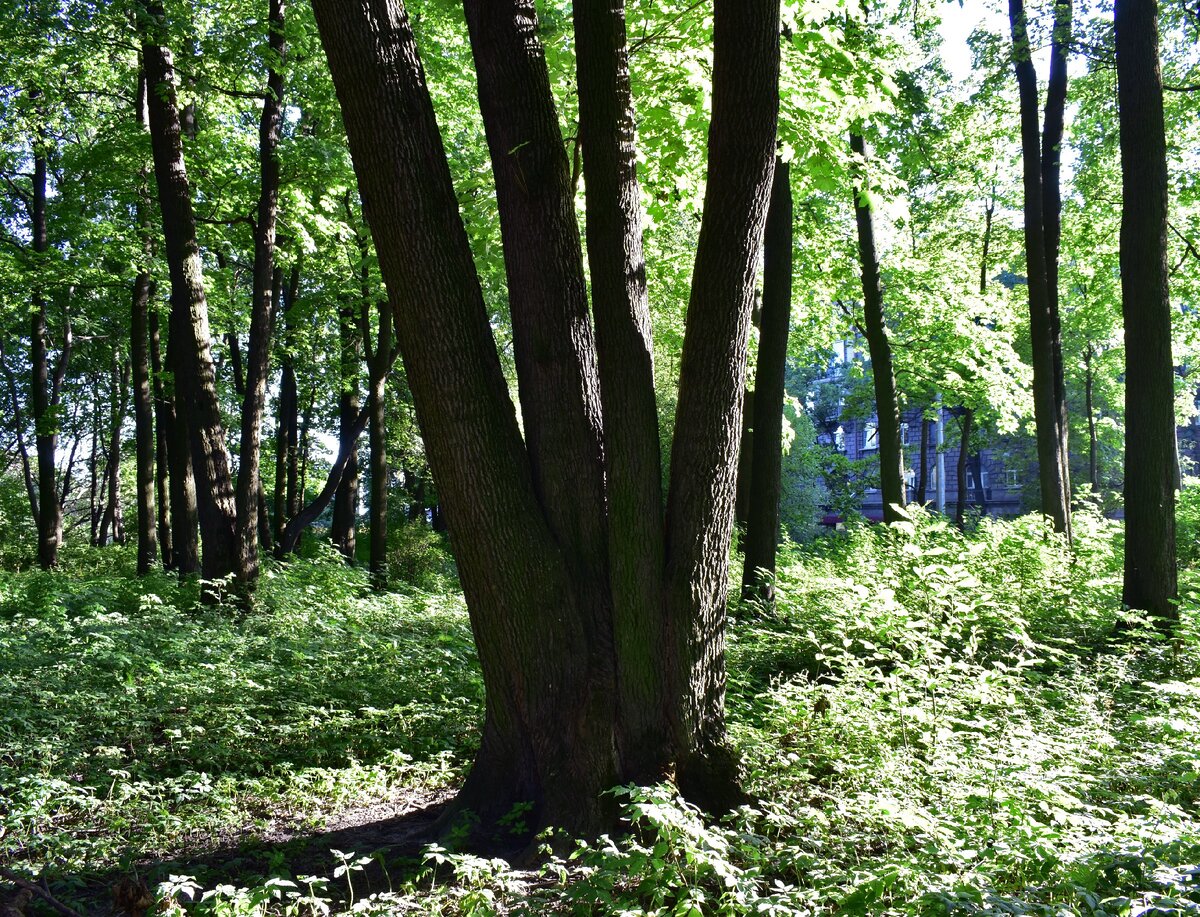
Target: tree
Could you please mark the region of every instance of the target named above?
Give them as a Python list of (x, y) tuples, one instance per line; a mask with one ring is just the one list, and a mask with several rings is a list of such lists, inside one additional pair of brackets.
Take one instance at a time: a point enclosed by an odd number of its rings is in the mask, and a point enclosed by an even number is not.
[(1024, 188), (1025, 245), (1033, 370), (1034, 407), (1043, 514), (1051, 520), (1056, 530), (1070, 537), (1070, 487), (1067, 444), (1066, 408), (1057, 286), (1057, 257), (1060, 233), (1058, 176), (1066, 90), (1066, 50), (1070, 36), (1071, 6), (1069, 0), (1056, 0), (1051, 75), (1046, 111), (1046, 129), (1043, 137), (1037, 118), (1038, 94), (1036, 73), (1032, 58), (1024, 0), (1009, 0), (1009, 14), (1012, 37), (1012, 58), (1018, 84)]
[[(396, 333), (439, 495), (446, 511), (489, 695), (480, 753), (457, 802), (490, 825), (521, 801), (534, 803), (533, 823), (593, 830), (607, 818), (599, 791), (632, 773), (632, 741), (620, 714), (633, 694), (650, 695), (643, 732), (655, 742), (642, 764), (663, 776), (673, 764), (682, 790), (710, 804), (730, 803), (736, 796), (723, 719), (726, 556), (732, 524), (734, 476), (752, 292), (774, 158), (779, 50), (778, 4), (716, 0), (714, 28), (713, 113), (709, 139), (709, 180), (688, 311), (667, 509), (644, 507), (663, 523), (664, 552), (638, 613), (661, 627), (657, 666), (619, 658), (628, 640), (617, 611), (607, 565), (579, 553), (599, 536), (621, 539), (596, 499), (571, 500), (573, 494), (603, 493), (596, 428), (607, 370), (617, 356), (593, 338), (576, 289), (579, 282), (568, 167), (557, 133), (531, 2), (467, 6), (502, 211), (514, 327), (547, 345), (530, 355), (547, 363), (518, 372), (527, 439), (523, 441), (506, 387), (409, 19), (399, 0), (319, 0), (313, 6), (343, 112), (356, 173), (394, 309)], [(596, 160), (629, 164), (629, 152), (608, 146), (624, 129), (621, 81), (614, 79), (590, 88), (610, 97), (593, 111)], [(581, 21), (579, 45), (594, 40), (609, 48), (610, 72), (622, 72), (623, 11), (603, 3)], [(538, 250), (544, 275), (526, 281), (520, 258), (508, 245), (547, 234), (554, 245)], [(633, 339), (645, 341), (628, 295), (615, 295), (606, 318)], [(540, 373), (565, 374), (568, 391), (549, 391)], [(568, 416), (550, 417), (546, 408), (563, 398), (572, 407)], [(546, 316), (547, 326), (530, 329), (523, 309)], [(619, 197), (612, 228), (630, 226)], [(499, 139), (518, 125), (525, 133), (507, 147)], [(616, 291), (629, 281), (623, 273), (605, 280)], [(653, 390), (635, 391), (639, 405), (653, 399)], [(598, 35), (587, 34), (589, 21), (604, 26)], [(645, 441), (655, 428), (631, 430)], [(628, 190), (628, 167), (617, 189)]]
[(782, 449), (782, 426), (788, 335), (792, 305), (791, 299), (794, 226), (789, 162), (777, 158), (764, 237), (764, 275), (759, 347), (753, 401), (753, 448), (748, 497), (748, 512), (742, 589), (745, 595), (756, 595), (768, 602), (773, 601), (776, 551), (779, 538)]
[(1122, 172), (1122, 212), (1120, 254), (1123, 314), (1126, 338), (1125, 560), (1122, 598), (1126, 604), (1168, 621), (1178, 617), (1175, 531), (1175, 493), (1178, 481), (1170, 304), (1168, 293), (1167, 235), (1167, 165), (1156, 0), (1116, 0), (1115, 29)]

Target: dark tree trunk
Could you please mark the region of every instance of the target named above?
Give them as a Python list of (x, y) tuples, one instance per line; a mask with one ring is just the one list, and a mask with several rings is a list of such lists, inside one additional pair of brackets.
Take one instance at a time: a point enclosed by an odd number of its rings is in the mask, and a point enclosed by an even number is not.
[(1067, 65), (1072, 33), (1073, 0), (1055, 0), (1049, 76), (1044, 114), (1041, 160), (1041, 173), (1046, 254), (1046, 268), (1055, 406), (1058, 429), (1058, 457), (1067, 498), (1068, 512), (1070, 507), (1069, 427), (1063, 354), (1059, 294), (1059, 254), (1061, 234), (1061, 190), (1060, 186), (1061, 154), (1068, 81)]
[(168, 397), (163, 380), (163, 365), (161, 351), (161, 340), (158, 313), (151, 309), (149, 313), (149, 337), (155, 419), (155, 452), (157, 507), (157, 538), (164, 570), (174, 570), (177, 566), (173, 527), (173, 514), (170, 484), (170, 444), (174, 429), (174, 402)]
[[(616, 713), (611, 672), (614, 634), (600, 631), (593, 589), (602, 596), (604, 579), (593, 582), (578, 549), (604, 526), (587, 505), (546, 505), (559, 480), (569, 496), (596, 487), (592, 409), (597, 393), (586, 391), (589, 341), (560, 314), (547, 317), (573, 338), (548, 341), (547, 359), (560, 368), (578, 359), (574, 393), (533, 390), (525, 421), (556, 398), (576, 399), (587, 422), (580, 431), (577, 417), (545, 417), (547, 427), (523, 443), (507, 391), (408, 19), (397, 0), (319, 0), (313, 5), (343, 111), (356, 171), (393, 307), (398, 339), (438, 492), (450, 527), (489, 696), (480, 753), (456, 807), (473, 809), (489, 827), (519, 800), (535, 804), (528, 821), (590, 832), (604, 823), (609, 806), (598, 793), (621, 776), (615, 749)], [(680, 485), (671, 497), (674, 555), (666, 563), (671, 691), (655, 706), (674, 721), (680, 784), (694, 791), (697, 753), (724, 748), (722, 638), (728, 541), (732, 524), (734, 472), (750, 298), (773, 161), (779, 13), (774, 3), (717, 1), (710, 182), (688, 326), (695, 330), (685, 351), (675, 468)], [(504, 4), (516, 14), (497, 36), (476, 36), (485, 44), (526, 34), (514, 60), (499, 52), (497, 62), (514, 69), (509, 95), (481, 84), (485, 119), (494, 101), (524, 124), (548, 111), (545, 85), (524, 82), (546, 72), (523, 9)], [(559, 236), (558, 166), (552, 160), (546, 189), (530, 183), (532, 200), (509, 201), (513, 209), (545, 207), (546, 225), (524, 226), (521, 234)], [(536, 300), (549, 285), (575, 280), (569, 251), (522, 295)], [(510, 180), (512, 146), (497, 160), (498, 186)], [(577, 424), (561, 448), (552, 446), (556, 425)], [(481, 83), (497, 77), (481, 60)], [(559, 299), (556, 308), (574, 316), (572, 302)], [(489, 141), (503, 128), (492, 114)], [(518, 139), (538, 147), (543, 134)], [(575, 480), (563, 480), (562, 467), (573, 467)]]
[(92, 407), (92, 419), (90, 435), (89, 474), (89, 543), (93, 548), (99, 544), (99, 530), (101, 515), (100, 501), (103, 497), (101, 479), (101, 471), (99, 463), (100, 447), (100, 414), (99, 387), (97, 383), (93, 388)]
[[(46, 300), (40, 277), (35, 282), (31, 323), (32, 419), (35, 430), (38, 496), (38, 562), (43, 570), (56, 566), (62, 537), (62, 513), (57, 499), (56, 460), (58, 424), (54, 411), (56, 399), (52, 391), (49, 363)], [(32, 249), (39, 255), (48, 251), (46, 206), (47, 202), (47, 158), (41, 144), (45, 139), (42, 131), (35, 149), (31, 215)]]
[[(370, 538), (369, 571), (374, 588), (383, 589), (387, 587), (388, 479), (386, 424), (386, 395), (387, 367), (393, 349), (390, 305), (381, 301), (378, 310), (379, 327), (375, 347), (371, 349), (368, 323), (364, 322), (365, 331), (364, 348), (368, 351), (370, 380), (368, 411), (369, 415), (370, 482), (369, 523)], [(364, 311), (370, 307), (364, 304)]]
[(1056, 531), (1070, 536), (1070, 490), (1059, 420), (1060, 415), (1055, 374), (1055, 327), (1047, 270), (1042, 168), (1038, 119), (1038, 94), (1036, 73), (1031, 56), (1026, 17), (1023, 0), (1009, 0), (1009, 11), (1013, 42), (1013, 59), (1019, 92), (1023, 168), (1026, 270), (1030, 313), (1030, 332), (1033, 369), (1033, 395), (1043, 515), (1050, 519)]
[(311, 421), (315, 400), (315, 386), (310, 386), (305, 403), (300, 415), (299, 433), (297, 443), (297, 483), (294, 493), (296, 505), (297, 516), (307, 494), (307, 477), (309, 453)]
[(276, 469), (274, 503), (274, 539), (277, 546), (281, 540), (286, 523), (299, 512), (299, 497), (297, 493), (297, 460), (299, 444), (298, 393), (292, 353), (295, 342), (292, 312), (299, 286), (299, 266), (294, 264), (286, 290), (281, 290), (284, 333), (284, 343), (281, 361), (281, 375), (276, 436)]
[[(258, 539), (266, 507), (260, 473), (262, 423), (265, 406), (274, 313), (275, 249), (280, 173), (277, 151), (282, 114), (283, 77), (282, 68), (286, 51), (285, 34), (285, 0), (269, 0), (267, 58), (269, 62), (267, 86), (259, 127), (260, 191), (254, 231), (255, 245), (247, 371), (241, 419), (240, 458), (235, 496), (237, 519), (237, 571), (240, 589), (252, 591), (259, 574)], [(270, 543), (268, 521), (266, 544)]]
[(665, 549), (661, 457), (646, 274), (642, 243), (640, 197), (636, 160), (636, 126), (630, 78), (624, 4), (607, 0), (578, 0), (573, 5), (579, 102), (579, 129), (586, 202), (586, 234), (602, 406), (608, 506), (608, 546), (618, 699), (618, 749), (623, 773), (630, 779), (655, 780), (670, 746), (662, 728), (665, 681), (657, 649), (666, 644), (665, 619), (661, 612)]
[(929, 457), (930, 421), (922, 414), (920, 422), (921, 426), (919, 454), (919, 462), (915, 487), (914, 499), (916, 503), (923, 505), (926, 501), (926, 493), (928, 485)]
[[(873, 213), (863, 198), (866, 189), (856, 189), (854, 202), (864, 297), (864, 328), (870, 354), (877, 412), (877, 434), (884, 521), (890, 523), (902, 520), (906, 499), (899, 409), (889, 336), (883, 312), (883, 289), (876, 249)], [(850, 137), (851, 150), (865, 161), (869, 154), (863, 138), (853, 132)]]
[(117, 544), (124, 544), (125, 540), (119, 478), (121, 455), (121, 433), (127, 410), (127, 397), (129, 378), (129, 365), (120, 361), (118, 354), (114, 348), (110, 372), (110, 423), (108, 452), (105, 473), (107, 484), (107, 499), (100, 525), (100, 544), (107, 544), (110, 540)]
[[(738, 462), (735, 489), (735, 509), (734, 513), (735, 537), (743, 538), (748, 520), (754, 448), (754, 409), (755, 393), (754, 389), (746, 388), (743, 392), (743, 417), (739, 440)], [(739, 541), (738, 549), (743, 551), (744, 545)]]
[(177, 415), (177, 425), (186, 427), (191, 453), (199, 522), (203, 541), (202, 574), (209, 583), (238, 572), (236, 510), (230, 464), (216, 391), (207, 308), (189, 184), (184, 163), (179, 115), (175, 100), (174, 69), (171, 52), (163, 43), (165, 19), (161, 0), (142, 0), (139, 19), (142, 36), (142, 51), (148, 80), (149, 121), (172, 291), (171, 326), (172, 347), (177, 357), (175, 378), (176, 394), (188, 410)]
[(771, 603), (774, 599), (773, 583), (780, 524), (782, 437), (782, 420), (791, 307), (793, 243), (793, 211), (789, 164), (777, 158), (764, 237), (764, 269), (762, 311), (753, 408), (754, 451), (752, 461), (743, 578), (743, 593)]
[(1098, 445), (1097, 428), (1094, 404), (1094, 376), (1093, 363), (1095, 356), (1095, 352), (1090, 342), (1086, 346), (1084, 354), (1085, 378), (1085, 408), (1087, 417), (1089, 440), (1089, 481), (1095, 494), (1099, 491), (1098, 460)]
[(359, 379), (361, 359), (361, 336), (357, 320), (357, 309), (349, 303), (343, 303), (339, 310), (339, 346), (340, 382), (338, 391), (339, 453), (346, 452), (348, 458), (336, 491), (329, 535), (332, 543), (351, 564), (356, 560), (356, 522), (359, 497), (359, 473), (356, 443), (359, 435), (353, 428), (360, 411)]
[(0, 340), (0, 367), (3, 371), (9, 396), (12, 424), (22, 468), (23, 478), (31, 512), (31, 517), (36, 531), (39, 524), (40, 513), (38, 503), (38, 490), (33, 473), (32, 465), (27, 445), (25, 421), (18, 392), (14, 371), (9, 367), (2, 340)]
[[(135, 429), (137, 533), (137, 573), (142, 576), (149, 572), (157, 559), (158, 551), (155, 506), (155, 457), (154, 402), (152, 394), (149, 315), (154, 289), (153, 280), (149, 272), (153, 249), (145, 197), (149, 174), (148, 168), (143, 168), (141, 177), (137, 207), (137, 219), (142, 239), (143, 255), (146, 261), (134, 280), (131, 305), (131, 334), (130, 355), (132, 363)], [(145, 76), (139, 73), (137, 104), (137, 116), (142, 120), (145, 109)]]
[(965, 409), (959, 418), (960, 432), (960, 449), (958, 454), (956, 483), (957, 495), (955, 517), (955, 524), (960, 529), (965, 528), (965, 512), (967, 503), (969, 459), (970, 453), (970, 439), (974, 422), (974, 412), (970, 409)]
[(1168, 182), (1156, 0), (1117, 0), (1115, 7), (1116, 46), (1123, 194), (1120, 253), (1126, 356), (1125, 556), (1123, 602), (1168, 622), (1178, 619), (1175, 510), (1178, 463), (1174, 409), (1174, 381), (1167, 255)]

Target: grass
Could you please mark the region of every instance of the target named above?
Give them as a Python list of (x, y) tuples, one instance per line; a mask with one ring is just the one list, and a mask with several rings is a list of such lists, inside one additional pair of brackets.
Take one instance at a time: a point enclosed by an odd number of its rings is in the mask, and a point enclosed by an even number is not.
[[(302, 878), (278, 861), (275, 880), (208, 889), (176, 875), (162, 887), (162, 909), (218, 914), (321, 913), (329, 907), (384, 914), (532, 913), (667, 914), (966, 914), (1123, 915), (1200, 913), (1200, 576), (1185, 569), (1183, 623), (1169, 639), (1119, 608), (1120, 528), (1083, 510), (1073, 553), (1031, 519), (980, 523), (968, 535), (924, 514), (900, 528), (869, 527), (782, 552), (775, 607), (736, 606), (730, 632), (728, 718), (759, 803), (714, 826), (663, 787), (619, 789), (631, 833), (572, 845), (575, 852), (529, 872), (435, 847), (388, 891), (369, 894), (354, 884), (372, 850), (345, 851), (333, 875)], [(326, 555), (270, 570), (259, 611), (246, 617), (197, 606), (194, 592), (165, 577), (136, 581), (129, 552), (110, 550), (72, 555), (61, 573), (0, 573), (0, 834), (0, 862), (54, 878), (130, 868), (140, 862), (269, 834), (280, 819), (320, 828), (344, 809), (456, 784), (472, 753), (483, 695), (464, 607), (452, 591), (371, 596), (361, 575)]]

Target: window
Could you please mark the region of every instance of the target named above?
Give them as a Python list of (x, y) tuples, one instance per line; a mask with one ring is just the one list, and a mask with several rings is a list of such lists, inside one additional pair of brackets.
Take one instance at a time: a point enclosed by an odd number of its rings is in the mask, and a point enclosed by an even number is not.
[(915, 487), (915, 470), (910, 468), (905, 470), (904, 476), (906, 487), (911, 489), (911, 488)]
[(879, 447), (878, 434), (878, 429), (876, 423), (869, 422), (864, 425), (864, 439), (862, 448), (864, 452), (877, 451)]
[(1005, 487), (1009, 489), (1020, 489), (1022, 484), (1019, 478), (1019, 473), (1017, 469), (1006, 469), (1004, 473), (1005, 477), (1004, 479)]
[(909, 425), (906, 421), (900, 424), (900, 430), (901, 446), (907, 446), (910, 444), (909, 437)]

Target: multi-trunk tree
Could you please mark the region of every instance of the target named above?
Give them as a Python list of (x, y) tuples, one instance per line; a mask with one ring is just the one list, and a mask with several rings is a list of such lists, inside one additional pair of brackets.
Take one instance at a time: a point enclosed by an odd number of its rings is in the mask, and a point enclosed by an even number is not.
[(575, 8), (581, 131), (594, 323), (588, 314), (571, 181), (531, 2), (466, 3), (483, 115), (496, 176), (525, 437), (516, 423), (407, 12), (398, 0), (319, 0), (313, 5), (342, 108), (356, 173), (393, 307), (397, 336), (429, 459), (448, 520), (489, 696), (481, 748), (458, 802), (491, 826), (520, 802), (534, 803), (532, 826), (553, 823), (591, 831), (606, 819), (601, 790), (618, 781), (675, 775), (684, 793), (717, 806), (737, 799), (735, 770), (724, 736), (724, 621), (735, 471), (751, 302), (774, 158), (780, 37), (778, 5), (768, 0), (716, 0), (707, 197), (689, 304), (666, 508), (661, 501), (651, 347), (638, 230), (634, 129), (623, 8), (603, 0), (582, 0)]

